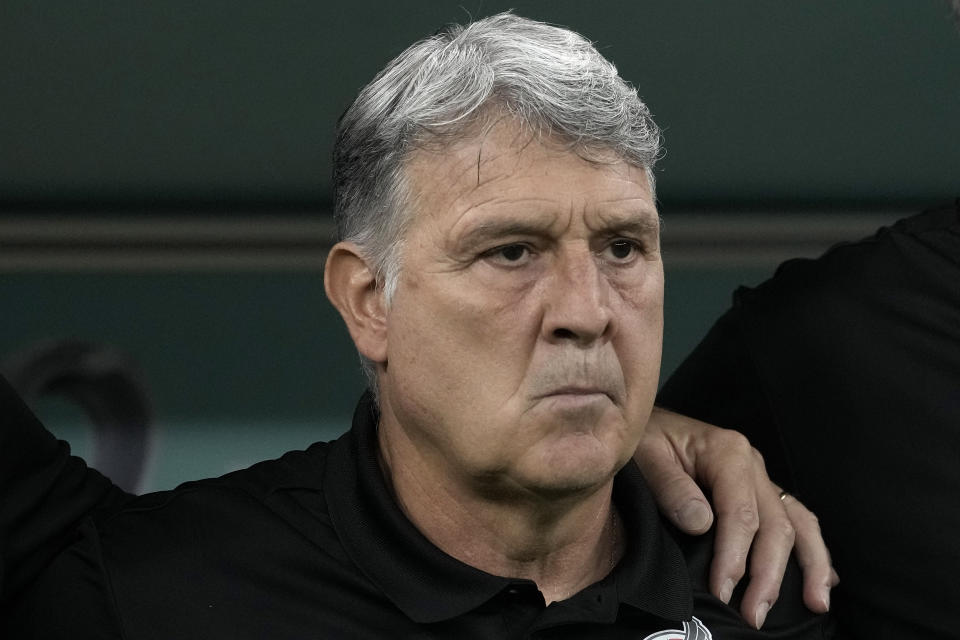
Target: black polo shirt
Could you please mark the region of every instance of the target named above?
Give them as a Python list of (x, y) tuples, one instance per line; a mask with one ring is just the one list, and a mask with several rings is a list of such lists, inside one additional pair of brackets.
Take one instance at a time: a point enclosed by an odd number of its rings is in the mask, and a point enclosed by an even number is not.
[(709, 537), (690, 539), (671, 533), (662, 521), (636, 467), (632, 463), (615, 478), (614, 496), (629, 538), (626, 555), (610, 575), (566, 600), (546, 606), (534, 582), (491, 575), (461, 563), (437, 549), (404, 517), (391, 495), (377, 461), (376, 414), (367, 398), (360, 402), (351, 431), (332, 443), (322, 443), (217, 479), (185, 484), (176, 490), (139, 497), (111, 516), (86, 519), (72, 545), (58, 556), (8, 613), (5, 638), (233, 638), (634, 638), (827, 638), (826, 619), (808, 613), (801, 605), (796, 567), (787, 576), (779, 604), (770, 611), (764, 634), (749, 629), (734, 610), (707, 594), (705, 583), (712, 551)]

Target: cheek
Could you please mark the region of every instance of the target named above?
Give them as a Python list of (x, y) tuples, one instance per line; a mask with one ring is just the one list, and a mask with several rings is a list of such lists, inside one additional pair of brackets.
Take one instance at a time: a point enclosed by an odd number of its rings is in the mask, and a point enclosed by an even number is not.
[(618, 299), (632, 316), (641, 319), (643, 323), (662, 325), (664, 290), (664, 277), (662, 263), (657, 261), (645, 261), (639, 265), (637, 269), (629, 272), (622, 277), (611, 276), (609, 280), (611, 287), (616, 293)]
[(496, 273), (484, 273), (482, 268), (465, 272), (438, 287), (434, 307), (452, 333), (467, 337), (466, 347), (483, 351), (500, 344), (514, 343), (525, 340), (530, 334), (531, 325), (536, 321), (535, 305), (531, 295), (536, 283), (536, 278), (506, 278)]
[(515, 289), (490, 289), (464, 278), (450, 278), (448, 273), (434, 277), (426, 276), (406, 287), (396, 298), (391, 314), (396, 320), (389, 323), (388, 360), (421, 369), (421, 375), (435, 377), (442, 386), (451, 390), (476, 388), (479, 379), (486, 385), (509, 385), (518, 366), (513, 362), (524, 353), (524, 345), (538, 334), (528, 300)]
[(623, 312), (618, 337), (620, 357), (628, 387), (644, 395), (655, 393), (659, 374), (662, 350), (663, 328), (663, 286), (662, 271), (654, 270), (640, 286), (630, 287), (622, 290), (620, 297)]

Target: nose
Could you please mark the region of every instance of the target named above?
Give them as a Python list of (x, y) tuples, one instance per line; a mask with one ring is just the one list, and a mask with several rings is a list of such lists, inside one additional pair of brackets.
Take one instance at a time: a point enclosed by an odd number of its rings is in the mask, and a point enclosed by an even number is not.
[(611, 291), (610, 286), (598, 265), (592, 251), (584, 249), (567, 252), (558, 257), (544, 294), (544, 310), (542, 332), (544, 338), (552, 342), (570, 341), (580, 346), (588, 346), (598, 341), (608, 338), (613, 329), (613, 317), (610, 306)]

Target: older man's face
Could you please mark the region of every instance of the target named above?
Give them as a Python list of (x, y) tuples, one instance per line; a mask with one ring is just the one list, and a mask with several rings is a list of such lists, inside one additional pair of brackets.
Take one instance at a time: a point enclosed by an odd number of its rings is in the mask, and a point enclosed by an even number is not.
[(419, 151), (408, 166), (415, 216), (405, 237), (400, 278), (387, 318), (387, 365), (381, 376), (384, 417), (404, 430), (427, 458), (453, 479), (463, 479), (502, 492), (533, 492), (543, 495), (588, 490), (608, 480), (625, 463), (637, 445), (653, 403), (661, 354), (663, 278), (657, 214), (645, 172), (619, 161), (591, 163), (557, 145), (539, 143), (510, 122), (501, 122), (482, 138), (466, 141), (442, 152)]

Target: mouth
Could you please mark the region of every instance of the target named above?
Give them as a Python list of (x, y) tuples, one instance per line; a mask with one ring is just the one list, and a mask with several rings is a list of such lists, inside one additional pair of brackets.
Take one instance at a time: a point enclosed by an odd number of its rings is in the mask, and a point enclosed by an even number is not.
[(597, 394), (608, 395), (604, 390), (598, 387), (588, 386), (570, 385), (568, 386), (563, 386), (545, 393), (544, 396), (561, 395), (590, 395)]
[(586, 404), (598, 401), (605, 400), (614, 401), (612, 395), (602, 388), (589, 386), (572, 385), (554, 389), (540, 395), (540, 399), (557, 401), (566, 404)]

